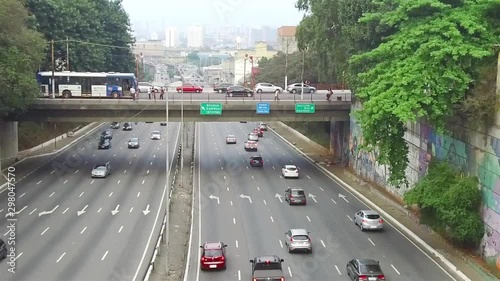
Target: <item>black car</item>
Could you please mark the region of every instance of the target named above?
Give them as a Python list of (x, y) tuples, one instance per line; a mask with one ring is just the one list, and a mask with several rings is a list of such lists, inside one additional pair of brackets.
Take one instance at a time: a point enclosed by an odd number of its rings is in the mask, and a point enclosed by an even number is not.
[(111, 140), (113, 138), (113, 134), (111, 130), (106, 130), (102, 132), (100, 136), (101, 139), (107, 139)]
[(228, 97), (244, 96), (251, 97), (255, 94), (253, 92), (251, 89), (245, 88), (241, 86), (231, 86), (227, 88), (226, 95)]
[(346, 269), (349, 276), (351, 280), (368, 280), (381, 281), (385, 280), (385, 276), (381, 269), (379, 262), (372, 259), (353, 259), (347, 263)]
[(160, 126), (167, 126), (167, 122), (160, 122)]
[(250, 166), (255, 167), (263, 167), (263, 162), (264, 164), (262, 157), (260, 156), (251, 156), (250, 159)]
[(223, 93), (227, 91), (228, 87), (233, 86), (233, 84), (229, 83), (220, 83), (222, 84), (216, 85), (214, 87), (214, 92)]
[(3, 240), (1, 238), (0, 241), (0, 260), (1, 260), (7, 257), (7, 246)]
[(110, 149), (111, 147), (111, 141), (108, 139), (102, 138), (99, 143), (98, 145), (98, 149)]
[(132, 131), (132, 124), (128, 123), (124, 123), (123, 127), (123, 131)]
[(119, 129), (120, 127), (120, 126), (119, 122), (112, 122), (111, 124), (111, 128), (114, 129)]

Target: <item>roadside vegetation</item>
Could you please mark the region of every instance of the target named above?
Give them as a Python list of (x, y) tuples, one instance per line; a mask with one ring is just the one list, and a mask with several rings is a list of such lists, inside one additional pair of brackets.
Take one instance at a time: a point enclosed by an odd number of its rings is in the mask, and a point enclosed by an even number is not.
[(59, 136), (74, 130), (76, 128), (80, 128), (84, 126), (88, 125), (88, 123), (72, 123), (68, 122), (52, 123), (21, 122), (20, 122), (19, 121), (18, 130), (18, 147), (19, 151), (25, 150), (34, 147)]

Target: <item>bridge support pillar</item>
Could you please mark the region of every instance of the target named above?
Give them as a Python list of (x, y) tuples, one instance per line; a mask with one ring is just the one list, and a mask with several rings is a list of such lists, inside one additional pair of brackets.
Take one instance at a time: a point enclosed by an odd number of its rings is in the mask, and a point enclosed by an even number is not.
[(334, 158), (336, 163), (344, 166), (348, 166), (349, 162), (349, 157), (350, 125), (350, 121), (330, 121), (330, 152)]
[(0, 172), (5, 166), (14, 163), (18, 153), (18, 122), (8, 122), (0, 121)]

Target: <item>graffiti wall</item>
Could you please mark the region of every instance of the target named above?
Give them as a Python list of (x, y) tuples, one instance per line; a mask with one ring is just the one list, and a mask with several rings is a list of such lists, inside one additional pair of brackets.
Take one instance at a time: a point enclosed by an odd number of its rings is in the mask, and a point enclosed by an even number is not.
[(350, 125), (349, 122), (339, 121), (331, 121), (330, 124), (330, 152), (339, 163), (344, 166), (347, 166), (349, 162), (349, 129)]
[[(466, 175), (478, 176), (483, 197), (483, 204), (482, 213), (486, 229), (486, 233), (481, 246), (480, 253), (488, 263), (493, 264), (500, 270), (500, 129), (493, 128), (487, 133), (463, 129), (467, 132), (465, 140), (460, 140), (438, 133), (431, 127), (425, 124), (418, 123), (408, 126), (408, 131), (405, 137), (409, 145), (409, 166), (406, 173), (410, 183), (414, 184), (426, 174), (430, 161), (434, 158), (447, 161)], [(363, 178), (379, 183), (393, 193), (403, 194), (404, 190), (395, 189), (387, 184), (387, 175), (385, 167), (378, 165), (376, 153), (368, 153), (361, 151), (358, 147), (363, 141), (362, 133), (355, 119), (351, 116), (351, 131), (349, 139), (349, 165)]]

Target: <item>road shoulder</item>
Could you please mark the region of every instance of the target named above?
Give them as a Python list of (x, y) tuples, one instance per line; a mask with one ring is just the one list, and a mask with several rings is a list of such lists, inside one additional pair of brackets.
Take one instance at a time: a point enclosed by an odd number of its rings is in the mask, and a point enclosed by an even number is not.
[(340, 166), (333, 164), (335, 161), (326, 148), (322, 149), (315, 143), (286, 125), (280, 122), (270, 122), (268, 124), (274, 131), (316, 162), (339, 178), (365, 197), (369, 198), (374, 204), (378, 206), (403, 225), (447, 259), (460, 271), (472, 280), (499, 280), (485, 270), (482, 266), (480, 258), (461, 251), (455, 248), (428, 227), (424, 225), (420, 225), (417, 217), (410, 211), (404, 208), (401, 200), (384, 189), (370, 184), (357, 177), (349, 170)]

